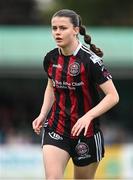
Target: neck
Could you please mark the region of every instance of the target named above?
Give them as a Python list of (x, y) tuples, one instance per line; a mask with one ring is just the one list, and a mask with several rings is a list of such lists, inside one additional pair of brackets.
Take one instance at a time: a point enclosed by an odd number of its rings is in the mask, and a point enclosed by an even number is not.
[(75, 41), (72, 43), (70, 43), (72, 44), (66, 47), (61, 48), (61, 51), (63, 55), (67, 56), (72, 55), (74, 51), (75, 51), (78, 46), (79, 43), (77, 39), (76, 41)]

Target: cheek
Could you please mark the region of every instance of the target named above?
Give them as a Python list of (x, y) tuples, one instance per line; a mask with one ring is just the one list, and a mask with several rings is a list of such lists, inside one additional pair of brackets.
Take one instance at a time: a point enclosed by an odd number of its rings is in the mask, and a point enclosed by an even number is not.
[(53, 30), (52, 32), (52, 36), (55, 37), (55, 34)]
[(74, 37), (73, 33), (71, 32), (69, 32), (65, 34), (65, 37), (66, 41), (72, 41)]

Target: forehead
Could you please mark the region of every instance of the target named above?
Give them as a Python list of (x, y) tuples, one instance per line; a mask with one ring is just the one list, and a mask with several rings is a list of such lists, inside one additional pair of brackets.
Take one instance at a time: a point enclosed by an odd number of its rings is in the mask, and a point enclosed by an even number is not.
[(52, 26), (57, 26), (60, 25), (58, 26), (62, 25), (60, 26), (65, 25), (72, 25), (72, 24), (69, 17), (61, 17), (55, 16), (57, 17), (53, 17), (51, 21)]

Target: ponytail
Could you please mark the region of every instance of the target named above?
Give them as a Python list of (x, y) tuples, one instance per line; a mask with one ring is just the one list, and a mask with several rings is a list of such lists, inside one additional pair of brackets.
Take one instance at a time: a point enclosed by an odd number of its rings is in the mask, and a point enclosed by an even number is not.
[(103, 55), (103, 53), (100, 48), (98, 48), (93, 44), (91, 42), (91, 36), (87, 34), (86, 35), (86, 30), (85, 26), (82, 25), (81, 17), (79, 15), (79, 31), (80, 35), (83, 35), (84, 37), (84, 41), (85, 43), (90, 45), (90, 50), (91, 50), (97, 55), (100, 57), (104, 56)]

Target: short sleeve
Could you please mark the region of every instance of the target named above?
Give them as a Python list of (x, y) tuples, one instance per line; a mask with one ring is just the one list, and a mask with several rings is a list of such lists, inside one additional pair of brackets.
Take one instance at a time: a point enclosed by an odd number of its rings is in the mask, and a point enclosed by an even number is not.
[(43, 65), (44, 69), (47, 74), (47, 75), (51, 80), (52, 76), (51, 78), (51, 73), (50, 68), (51, 70), (50, 65), (51, 64), (50, 61), (51, 61), (50, 54), (48, 52), (44, 58)]
[(102, 59), (99, 57), (95, 55), (90, 57), (91, 61), (91, 69), (92, 77), (95, 82), (95, 83), (100, 84), (104, 83), (105, 82), (110, 79), (112, 79), (112, 77), (110, 73), (106, 67), (105, 66)]
[(49, 62), (50, 58), (49, 60), (49, 55), (47, 53), (45, 57), (44, 56), (43, 65), (44, 69), (46, 73), (48, 72)]

